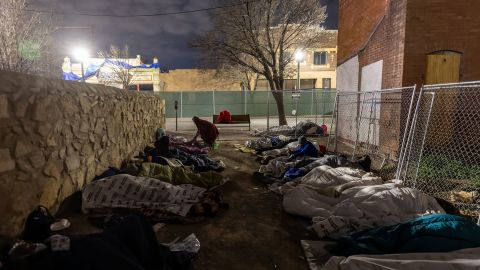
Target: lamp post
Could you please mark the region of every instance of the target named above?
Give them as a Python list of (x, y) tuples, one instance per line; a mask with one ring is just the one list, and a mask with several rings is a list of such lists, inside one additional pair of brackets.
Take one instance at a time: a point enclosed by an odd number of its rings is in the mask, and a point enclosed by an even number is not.
[(84, 75), (85, 77), (84, 68), (84, 62), (89, 58), (89, 54), (87, 49), (82, 47), (77, 47), (79, 48), (75, 48), (73, 52), (74, 58), (81, 62), (81, 74), (82, 78), (81, 81), (84, 82), (85, 82), (85, 80)]
[(297, 62), (297, 90), (300, 90), (300, 64), (304, 59), (304, 53), (300, 50), (299, 50), (295, 52), (295, 59)]
[(294, 97), (295, 101), (295, 138), (297, 138), (297, 134), (298, 116), (298, 101), (300, 97), (300, 86), (301, 88), (300, 81), (300, 62), (302, 62), (304, 58), (304, 54), (301, 50), (297, 50), (295, 53), (295, 59), (297, 62), (297, 93), (294, 95), (291, 96)]

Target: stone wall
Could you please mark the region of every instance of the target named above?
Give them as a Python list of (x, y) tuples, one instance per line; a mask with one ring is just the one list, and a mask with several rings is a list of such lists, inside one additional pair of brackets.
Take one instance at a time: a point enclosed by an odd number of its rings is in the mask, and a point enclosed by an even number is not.
[(24, 220), (30, 211), (38, 204), (44, 205), (55, 211), (61, 201), (82, 188), (97, 175), (110, 166), (120, 166), (122, 161), (132, 156), (134, 152), (142, 149), (153, 141), (154, 133), (157, 128), (164, 126), (164, 103), (159, 97), (146, 93), (129, 92), (103, 86), (47, 79), (0, 71), (0, 214), (0, 235), (15, 235), (22, 230)]

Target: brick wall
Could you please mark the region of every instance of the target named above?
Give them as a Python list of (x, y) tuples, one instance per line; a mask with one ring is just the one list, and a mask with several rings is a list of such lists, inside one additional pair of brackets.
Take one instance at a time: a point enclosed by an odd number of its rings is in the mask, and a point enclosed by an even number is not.
[(384, 14), (387, 6), (387, 0), (339, 0), (339, 11), (338, 58), (339, 65), (358, 53), (357, 52), (362, 49), (367, 42), (375, 27), (379, 22)]
[(416, 83), (419, 84), (423, 83), (425, 70), (426, 59), (426, 55), (433, 52), (441, 50), (451, 50), (459, 52), (463, 54), (462, 58), (460, 80), (465, 81), (480, 80), (480, 16), (477, 15), (480, 8), (480, 1), (476, 0), (463, 0), (459, 1), (443, 0), (409, 0), (407, 7), (405, 53), (405, 63), (403, 81), (404, 85), (412, 84)]
[[(406, 12), (406, 0), (397, 0), (395, 1), (389, 1), (385, 14), (373, 33), (370, 38), (365, 48), (359, 54), (360, 69), (378, 61), (383, 60), (382, 80), (382, 89), (402, 87), (402, 83), (404, 51), (405, 24)], [(380, 116), (381, 122), (379, 133), (380, 134), (379, 143), (382, 152), (396, 155), (399, 145), (399, 140), (403, 124), (399, 121), (402, 104), (409, 103), (403, 100), (403, 96), (396, 94), (393, 102), (392, 96), (382, 96), (382, 100)], [(384, 99), (390, 100), (384, 103)], [(378, 3), (383, 1), (377, 0)]]

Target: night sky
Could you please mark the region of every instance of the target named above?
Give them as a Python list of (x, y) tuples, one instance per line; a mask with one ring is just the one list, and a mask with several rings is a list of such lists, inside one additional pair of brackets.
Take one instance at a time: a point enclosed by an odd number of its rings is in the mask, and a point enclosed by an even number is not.
[[(72, 47), (83, 45), (90, 48), (92, 54), (107, 49), (111, 43), (117, 46), (129, 45), (132, 56), (139, 54), (148, 62), (152, 61), (153, 56), (157, 56), (162, 65), (170, 69), (195, 67), (199, 62), (199, 53), (188, 47), (188, 43), (195, 35), (200, 35), (212, 27), (211, 16), (214, 11), (203, 11), (194, 13), (153, 17), (122, 18), (104, 17), (69, 16), (65, 15), (59, 17), (55, 25), (67, 27), (86, 27), (93, 26), (93, 39), (90, 29), (58, 29), (55, 34), (55, 39), (59, 45), (58, 53), (64, 56), (71, 54)], [(72, 0), (32, 0), (34, 4), (33, 8), (45, 10), (53, 9), (60, 12), (90, 13), (99, 14), (144, 14), (172, 12), (201, 9), (223, 5), (221, 0)], [(338, 17), (338, 0), (319, 0), (323, 5), (327, 5), (328, 18), (325, 24), (326, 29), (336, 29)]]

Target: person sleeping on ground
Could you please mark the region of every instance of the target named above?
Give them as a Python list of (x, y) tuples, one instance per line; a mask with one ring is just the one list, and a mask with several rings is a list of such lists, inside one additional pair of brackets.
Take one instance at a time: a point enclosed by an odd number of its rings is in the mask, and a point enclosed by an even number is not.
[(299, 148), (291, 153), (289, 157), (289, 162), (297, 157), (304, 156), (316, 157), (315, 158), (319, 156), (319, 152), (317, 148), (309, 141), (303, 136), (300, 136), (298, 140), (299, 144)]
[(269, 161), (267, 165), (263, 165), (259, 167), (259, 172), (266, 176), (271, 176), (277, 178), (282, 178), (284, 174), (289, 168), (293, 167), (296, 162), (314, 157), (321, 155), (316, 147), (303, 136), (298, 139), (299, 146), (295, 150), (291, 151), (288, 156), (281, 156), (276, 158)]
[(195, 171), (201, 172), (212, 171), (210, 170), (218, 171), (222, 171), (225, 167), (223, 163), (210, 158), (205, 154), (194, 154), (188, 153), (182, 150), (170, 145), (170, 137), (164, 136), (155, 142), (155, 148), (151, 150), (147, 153), (147, 157), (146, 161), (159, 164), (166, 164), (166, 159), (174, 159), (180, 161), (183, 165), (188, 166), (193, 166)]
[(313, 223), (312, 228), (321, 238), (329, 237), (334, 239), (347, 233), (382, 226), (390, 225), (398, 223), (427, 214), (440, 213), (446, 213), (434, 198), (414, 189), (406, 187), (398, 183), (392, 182), (381, 184), (381, 178), (366, 174), (360, 175), (360, 171), (356, 171), (349, 168), (339, 168), (335, 169), (328, 166), (322, 166), (317, 168), (304, 177), (292, 187), (288, 184), (282, 187), (284, 196), (283, 201), (284, 210), (288, 213), (311, 218)]

